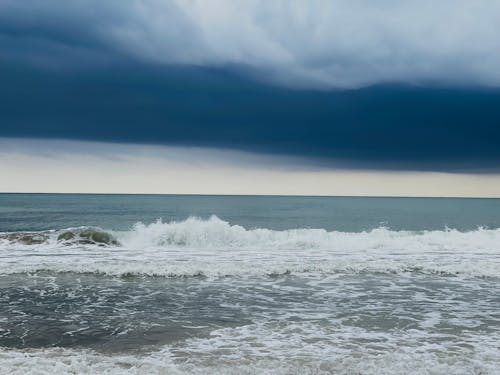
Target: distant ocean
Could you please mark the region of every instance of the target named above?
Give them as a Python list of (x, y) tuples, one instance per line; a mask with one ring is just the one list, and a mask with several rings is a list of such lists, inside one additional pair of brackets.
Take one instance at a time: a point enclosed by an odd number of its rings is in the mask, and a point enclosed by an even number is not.
[(500, 199), (219, 196), (0, 194), (0, 374), (441, 374), (500, 374)]

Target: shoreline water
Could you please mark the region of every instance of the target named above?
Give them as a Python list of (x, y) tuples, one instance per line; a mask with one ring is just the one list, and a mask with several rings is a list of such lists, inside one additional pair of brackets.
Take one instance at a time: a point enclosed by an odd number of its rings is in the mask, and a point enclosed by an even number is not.
[(500, 286), (500, 209), (481, 200), (446, 200), (378, 199), (238, 197), (0, 195), (0, 372), (16, 374), (34, 373), (185, 374), (217, 373), (226, 374), (330, 374), (378, 374), (382, 368), (387, 374), (497, 374), (500, 367), (497, 338), (500, 334), (500, 298), (496, 292)]

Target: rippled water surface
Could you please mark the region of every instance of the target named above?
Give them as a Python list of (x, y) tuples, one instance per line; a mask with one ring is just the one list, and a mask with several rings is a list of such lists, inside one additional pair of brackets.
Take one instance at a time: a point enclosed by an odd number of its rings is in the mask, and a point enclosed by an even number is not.
[(0, 195), (0, 373), (26, 374), (61, 373), (160, 374), (211, 373), (328, 374), (499, 374), (500, 366), (500, 200), (332, 198), (39, 195)]

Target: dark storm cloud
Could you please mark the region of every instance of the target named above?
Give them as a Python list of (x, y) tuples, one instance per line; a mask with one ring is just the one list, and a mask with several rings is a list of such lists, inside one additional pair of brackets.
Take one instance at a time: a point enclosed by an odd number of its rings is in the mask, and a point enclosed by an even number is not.
[(381, 86), (349, 91), (319, 91), (291, 90), (258, 84), (243, 77), (237, 72), (180, 67), (156, 67), (133, 64), (124, 64), (80, 74), (50, 73), (19, 67), (3, 68), (1, 79), (4, 83), (0, 89), (0, 136), (83, 139), (107, 141), (220, 147), (312, 157), (327, 164), (334, 160), (350, 166), (391, 168), (475, 170), (500, 166), (500, 90), (475, 89), (412, 88), (400, 86)]
[(495, 88), (500, 84), (500, 8), (497, 2), (442, 1), (438, 4), (425, 1), (392, 2), (350, 1), (271, 2), (122, 0), (118, 1), (1, 0), (0, 8), (0, 136), (57, 138), (179, 145), (209, 146), (304, 156), (323, 164), (361, 167), (439, 170), (497, 170), (500, 162), (500, 90)]

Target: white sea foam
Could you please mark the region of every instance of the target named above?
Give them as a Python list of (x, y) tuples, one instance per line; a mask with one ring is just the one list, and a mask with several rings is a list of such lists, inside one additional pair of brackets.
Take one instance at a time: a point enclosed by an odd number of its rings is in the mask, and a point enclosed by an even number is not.
[(88, 350), (54, 348), (37, 350), (0, 349), (0, 372), (12, 374), (57, 374), (61, 373), (104, 374), (202, 374), (210, 373), (227, 374), (366, 374), (414, 374), (427, 375), (436, 374), (479, 375), (500, 374), (500, 361), (496, 344), (490, 335), (470, 338), (466, 344), (459, 339), (451, 339), (445, 335), (437, 336), (424, 331), (390, 332), (376, 332), (350, 327), (341, 327), (334, 324), (322, 327), (312, 323), (286, 323), (266, 322), (241, 327), (216, 330), (207, 338), (195, 338), (177, 345), (163, 346), (153, 351), (140, 354), (121, 354), (107, 355)]
[[(130, 231), (119, 232), (107, 231), (120, 242), (117, 246), (72, 239), (63, 241), (57, 240), (58, 236), (67, 231), (54, 231), (35, 234), (46, 236), (46, 240), (32, 244), (4, 235), (0, 240), (0, 273), (34, 272), (41, 269), (59, 272), (97, 272), (115, 275), (134, 274), (177, 276), (203, 275), (213, 277), (232, 275), (239, 276), (249, 276), (290, 273), (381, 272), (417, 272), (478, 277), (500, 277), (500, 230), (478, 229), (473, 231), (463, 232), (451, 229), (439, 231), (395, 231), (385, 228), (379, 228), (363, 232), (343, 232), (320, 229), (296, 229), (290, 230), (250, 229), (231, 224), (214, 216), (207, 220), (192, 218), (179, 222), (164, 223), (159, 221), (147, 225), (138, 222)], [(85, 228), (76, 228), (69, 230), (80, 234)]]
[[(410, 232), (378, 228), (367, 232), (352, 233), (315, 229), (277, 230), (244, 228), (213, 217), (207, 220), (192, 218), (180, 222), (137, 224), (128, 232), (106, 231), (118, 243), (94, 241), (89, 233), (102, 233), (97, 229), (79, 228), (30, 234), (0, 235), (0, 272), (13, 286), (20, 285), (32, 292), (23, 296), (14, 288), (12, 296), (22, 303), (59, 301), (81, 295), (86, 309), (73, 311), (72, 323), (85, 319), (80, 328), (88, 329), (88, 315), (101, 316), (99, 324), (94, 320), (94, 331), (117, 322), (129, 340), (137, 340), (133, 330), (140, 326), (146, 336), (156, 321), (148, 321), (143, 313), (159, 305), (166, 316), (183, 329), (212, 327), (202, 331), (134, 350), (103, 353), (89, 349), (63, 348), (26, 349), (0, 348), (0, 374), (208, 374), (379, 374), (499, 374), (497, 298), (493, 292), (500, 276), (500, 230), (479, 229), (467, 232), (453, 230)], [(107, 285), (93, 275), (78, 275), (73, 286), (73, 275), (62, 274), (36, 277), (27, 281), (25, 275), (11, 274), (39, 270), (58, 272), (96, 272), (112, 275), (136, 274), (141, 275), (184, 276), (202, 274), (215, 280), (204, 283), (192, 278), (188, 283), (146, 277), (133, 284), (116, 278), (105, 279)], [(133, 285), (138, 288), (131, 298), (118, 303), (115, 296), (127, 293)], [(33, 317), (18, 316), (18, 304), (6, 311), (28, 324)], [(276, 279), (267, 275), (288, 273), (307, 277)], [(197, 313), (208, 293), (212, 309)], [(226, 313), (230, 318), (225, 326), (219, 324)], [(178, 305), (163, 306), (163, 301), (176, 301)], [(102, 318), (102, 310), (111, 315), (109, 321)], [(97, 300), (88, 299), (87, 293), (100, 296)], [(357, 273), (369, 273), (369, 277), (350, 276)], [(40, 334), (34, 323), (31, 335)], [(71, 327), (70, 333), (77, 335), (79, 331)], [(217, 279), (226, 275), (235, 276), (229, 279)], [(414, 273), (425, 276), (407, 278)], [(484, 276), (496, 278), (483, 281)], [(75, 235), (59, 237), (69, 232)]]

